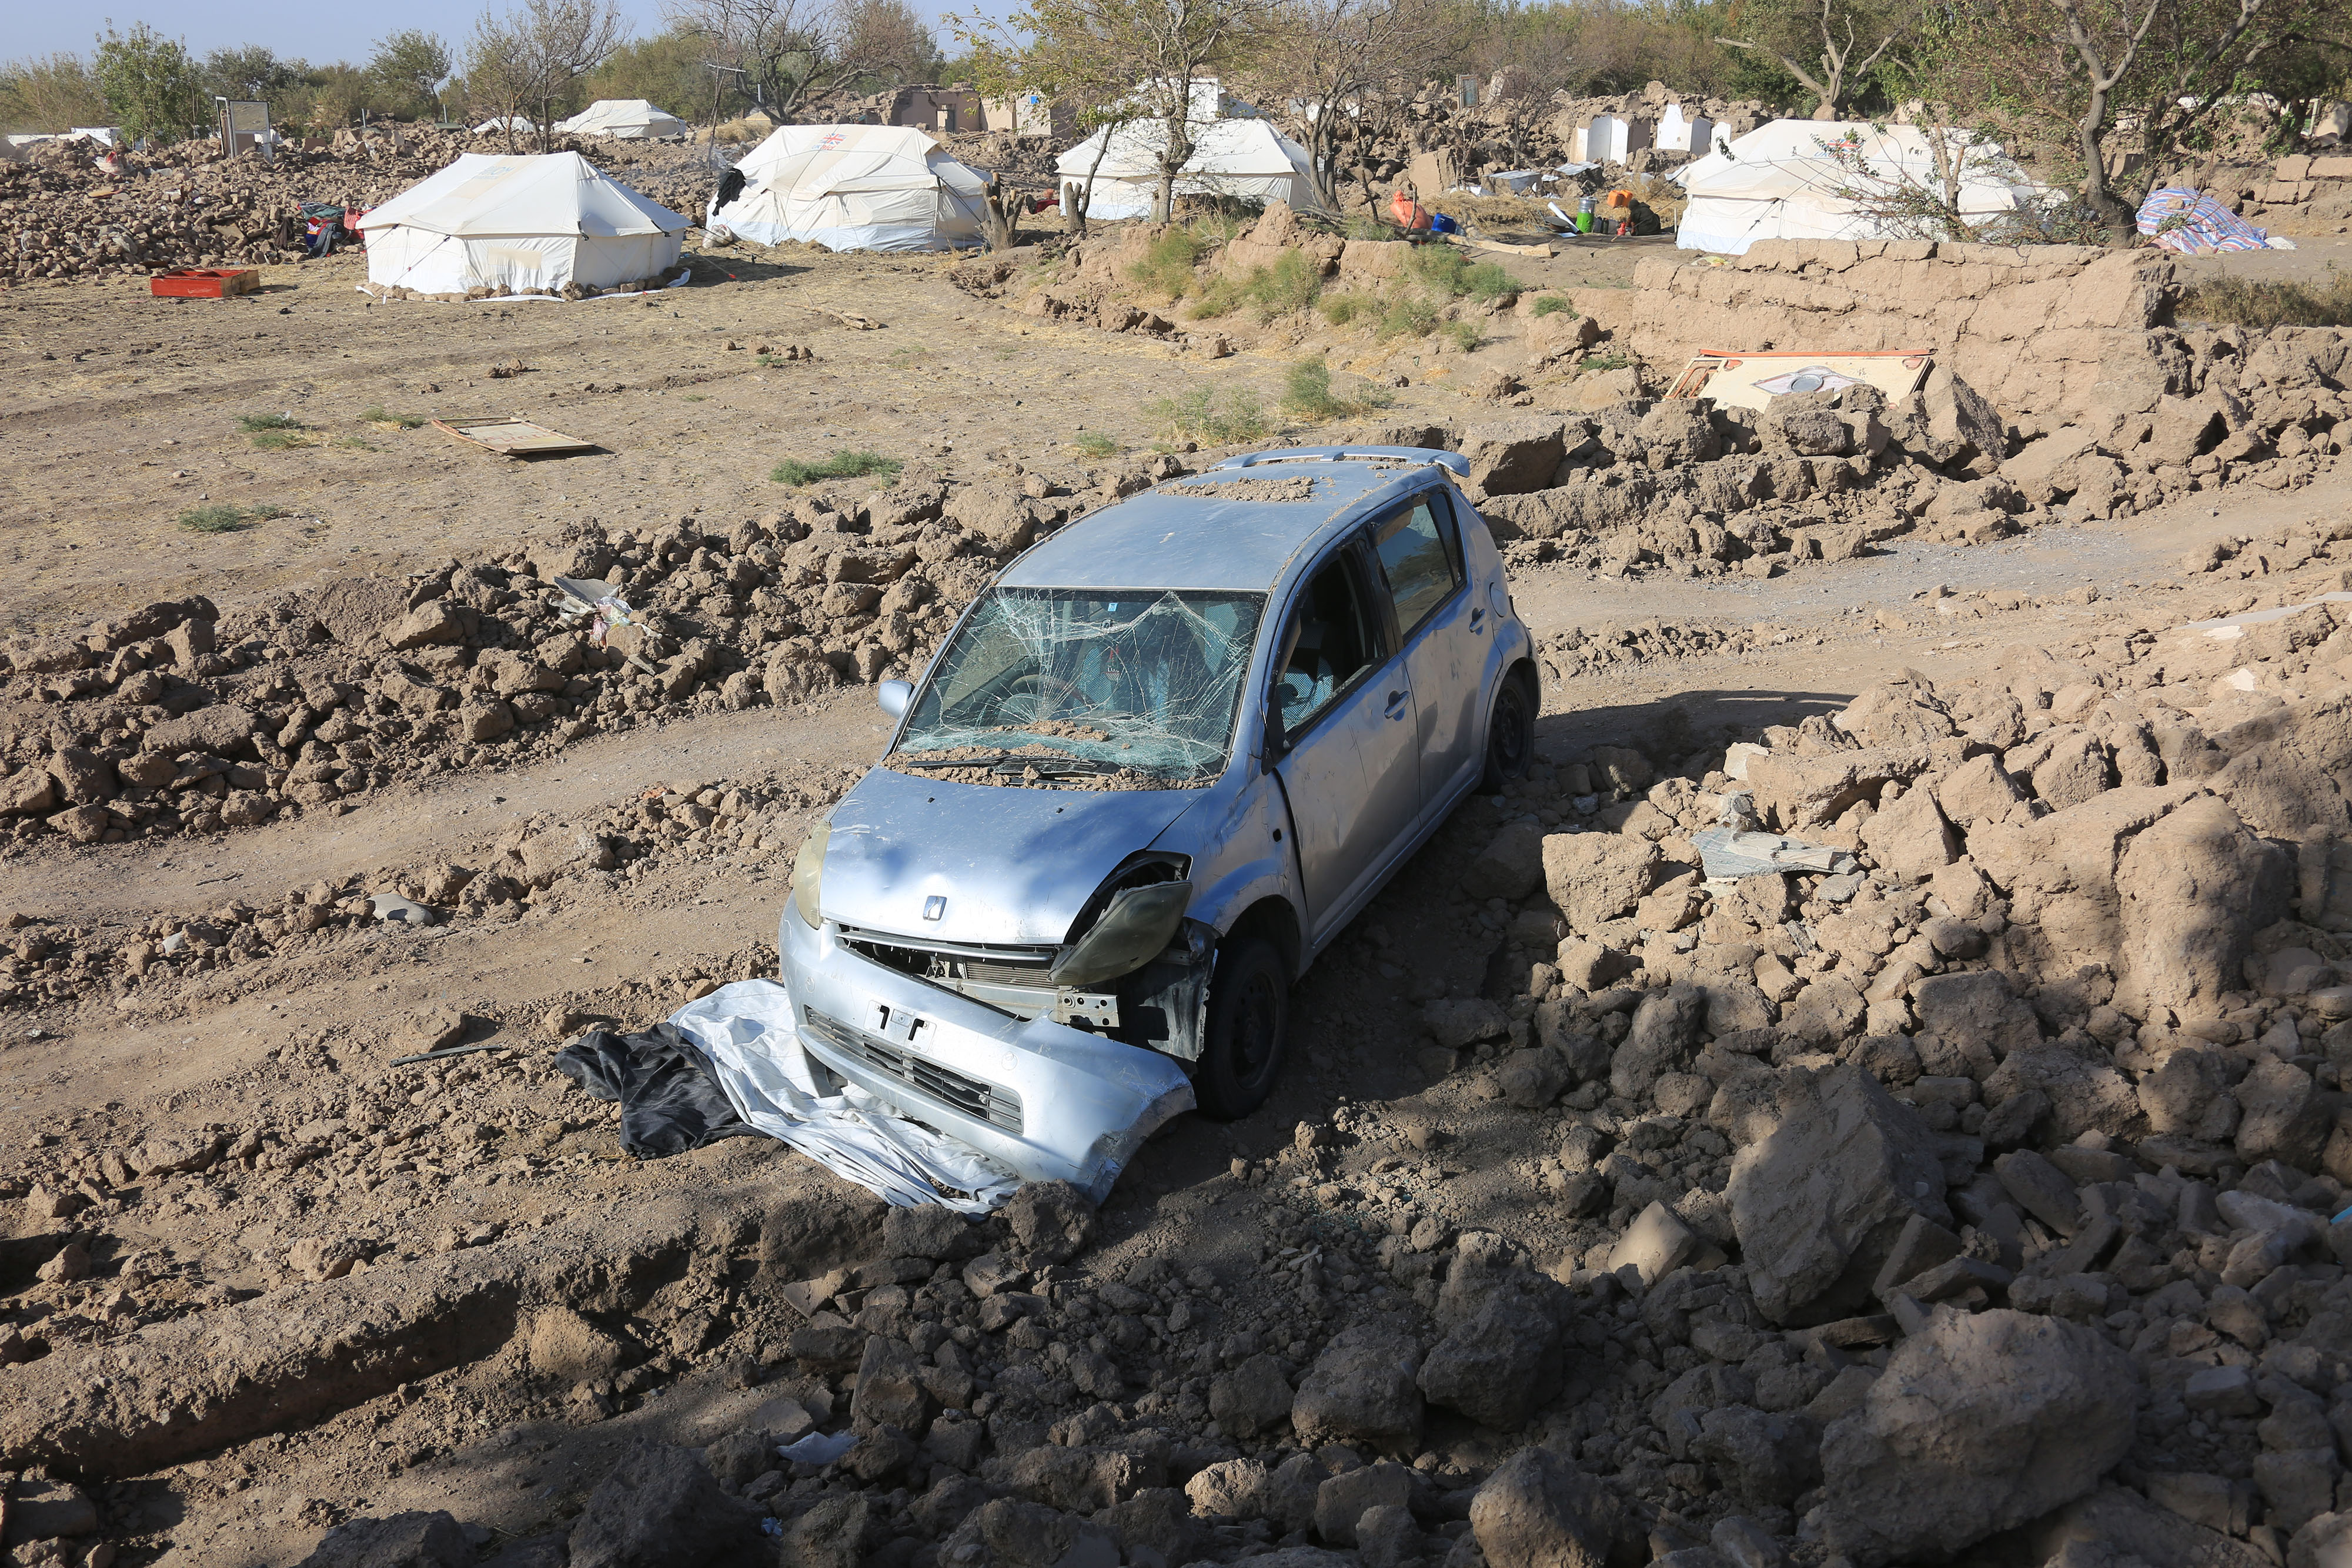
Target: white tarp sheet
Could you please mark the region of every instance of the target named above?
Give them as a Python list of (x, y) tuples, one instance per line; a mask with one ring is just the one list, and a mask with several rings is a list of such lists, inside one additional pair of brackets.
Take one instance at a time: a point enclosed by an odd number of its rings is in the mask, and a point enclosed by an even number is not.
[[(1307, 152), (1267, 121), (1260, 119), (1224, 119), (1193, 126), (1194, 151), (1175, 179), (1177, 195), (1217, 195), (1286, 202), (1297, 211), (1319, 210)], [(1164, 131), (1155, 122), (1138, 122), (1097, 132), (1061, 156), (1056, 165), (1066, 211), (1073, 210), (1074, 192), (1085, 189), (1091, 170), (1094, 179), (1087, 216), (1106, 221), (1149, 216), (1158, 188), (1160, 151), (1165, 142)], [(1094, 162), (1106, 137), (1110, 139), (1098, 171)]]
[(687, 219), (604, 174), (575, 152), (541, 155), (461, 154), (454, 162), (365, 214), (359, 226), (367, 234), (370, 284), (431, 294), (462, 294), (473, 288), (560, 289), (572, 283), (595, 288), (667, 277), (678, 263)]
[[(1939, 183), (1933, 148), (1925, 132), (1914, 126), (1780, 120), (1740, 136), (1670, 175), (1689, 195), (1677, 232), (1677, 247), (1738, 256), (1759, 240), (1789, 238), (1857, 239), (1889, 237), (1873, 215), (1839, 193), (1869, 183), (1912, 183), (1933, 189)], [(2019, 210), (2039, 189), (1990, 145), (1979, 145), (1964, 152), (1958, 206), (1964, 217), (1990, 218)], [(1866, 179), (1831, 157), (1824, 145), (1851, 145), (1874, 172)]]
[(617, 139), (645, 139), (691, 134), (688, 123), (644, 99), (598, 100), (578, 114), (557, 123), (554, 130), (577, 134), (604, 136)]
[(779, 127), (736, 166), (747, 183), (740, 196), (710, 214), (710, 224), (764, 246), (796, 241), (821, 243), (836, 251), (917, 251), (973, 246), (983, 243), (983, 177), (953, 158), (927, 133), (912, 127), (818, 125)]
[(969, 1214), (985, 1214), (1007, 1200), (1020, 1185), (1018, 1177), (968, 1146), (909, 1120), (851, 1084), (828, 1095), (795, 1037), (795, 1007), (787, 988), (778, 980), (753, 979), (730, 984), (671, 1014), (669, 1020), (711, 1061), (716, 1077), (742, 1120), (902, 1207), (935, 1203)]

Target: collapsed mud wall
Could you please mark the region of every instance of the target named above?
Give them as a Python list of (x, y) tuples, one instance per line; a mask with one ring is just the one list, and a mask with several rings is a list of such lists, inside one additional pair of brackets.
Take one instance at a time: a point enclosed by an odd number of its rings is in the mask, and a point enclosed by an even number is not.
[(1574, 300), (1613, 331), (1617, 343), (1658, 366), (1676, 364), (1698, 349), (1865, 351), (1922, 349), (1992, 401), (2008, 417), (2053, 428), (2089, 402), (2095, 385), (2117, 368), (2148, 359), (2147, 334), (2168, 324), (2175, 287), (2171, 264), (2149, 254), (2063, 246), (2017, 247), (1914, 241), (1759, 241), (1745, 256), (1701, 260), (1647, 258), (1636, 266), (1634, 289), (1580, 289)]

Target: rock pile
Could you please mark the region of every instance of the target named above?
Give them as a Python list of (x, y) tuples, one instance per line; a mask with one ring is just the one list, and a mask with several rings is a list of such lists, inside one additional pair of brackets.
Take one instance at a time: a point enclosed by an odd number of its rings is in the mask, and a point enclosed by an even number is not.
[[(154, 604), (71, 635), (15, 638), (0, 647), (0, 830), (20, 839), (52, 831), (90, 844), (163, 832), (208, 832), (264, 822), (287, 810), (336, 810), (392, 781), (552, 749), (585, 735), (692, 712), (807, 702), (845, 683), (868, 683), (919, 664), (1000, 563), (1055, 525), (1152, 482), (1142, 465), (1095, 475), (1027, 472), (956, 488), (910, 478), (865, 497), (806, 494), (790, 507), (720, 527), (693, 517), (646, 534), (578, 524), (557, 539), (402, 580), (353, 578), (228, 617), (205, 598)], [(640, 622), (600, 644), (560, 613), (556, 576), (611, 581)], [(1155, 459), (1155, 473), (1181, 473), (1173, 459)]]
[[(329, 202), (356, 212), (379, 204), (466, 152), (504, 153), (505, 139), (429, 126), (400, 125), (344, 131), (313, 152), (289, 142), (270, 162), (250, 152), (223, 161), (210, 142), (194, 141), (127, 156), (128, 169), (119, 177), (101, 173), (87, 154), (69, 147), (24, 165), (0, 162), (0, 231), (13, 242), (0, 248), (0, 287), (37, 280), (151, 272), (186, 267), (256, 266), (295, 260), (302, 255), (301, 202)], [(551, 150), (579, 152), (662, 204), (698, 219), (712, 179), (698, 154), (673, 148), (646, 152), (600, 139), (558, 137)]]

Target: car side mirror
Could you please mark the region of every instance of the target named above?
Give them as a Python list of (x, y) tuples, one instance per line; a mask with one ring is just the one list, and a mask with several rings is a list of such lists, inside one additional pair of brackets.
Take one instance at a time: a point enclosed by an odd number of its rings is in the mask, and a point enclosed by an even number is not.
[(880, 683), (877, 689), (877, 703), (886, 715), (894, 720), (903, 717), (910, 705), (915, 688), (911, 683), (902, 680), (890, 680)]
[(1286, 730), (1282, 718), (1279, 701), (1270, 699), (1266, 706), (1264, 723), (1265, 736), (1265, 752), (1267, 762), (1272, 764), (1286, 756), (1289, 748)]

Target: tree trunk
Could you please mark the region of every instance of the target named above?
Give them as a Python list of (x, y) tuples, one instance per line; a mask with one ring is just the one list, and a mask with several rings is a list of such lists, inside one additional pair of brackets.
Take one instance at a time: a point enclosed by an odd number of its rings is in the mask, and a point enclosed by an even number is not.
[(1163, 166), (1156, 190), (1150, 221), (1157, 223), (1172, 223), (1173, 187), (1177, 172)]
[(2083, 189), (2084, 201), (2111, 232), (2120, 227), (2126, 216), (2108, 187), (2104, 158), (2104, 138), (2108, 90), (2094, 86), (2086, 110), (2078, 124), (2078, 150), (2085, 163)]

